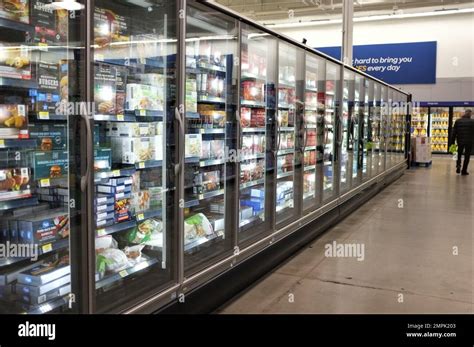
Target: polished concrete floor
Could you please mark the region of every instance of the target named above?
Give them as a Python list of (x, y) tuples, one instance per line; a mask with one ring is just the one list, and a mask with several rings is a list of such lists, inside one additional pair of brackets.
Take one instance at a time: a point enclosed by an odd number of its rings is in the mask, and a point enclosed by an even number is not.
[[(454, 161), (448, 157), (435, 158), (431, 168), (418, 168), (406, 171), (405, 175), (265, 277), (253, 286), (220, 309), (219, 313), (428, 313), (474, 313), (473, 241), (474, 225), (474, 167), (470, 176), (455, 175)], [(325, 257), (325, 245), (334, 243), (364, 245), (364, 260), (347, 257)]]

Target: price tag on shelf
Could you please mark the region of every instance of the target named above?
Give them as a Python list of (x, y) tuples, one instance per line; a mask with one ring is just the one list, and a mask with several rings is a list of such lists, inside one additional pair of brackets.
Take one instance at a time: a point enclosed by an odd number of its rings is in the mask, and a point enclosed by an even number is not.
[(125, 278), (128, 274), (127, 270), (123, 270), (119, 272), (120, 277), (124, 278), (124, 276)]
[(47, 253), (51, 251), (52, 251), (52, 244), (50, 243), (48, 244), (46, 244), (42, 246), (42, 251), (43, 253)]
[(41, 179), (40, 182), (40, 187), (50, 187), (50, 179), (48, 178), (44, 179)]
[(43, 120), (47, 120), (51, 117), (49, 117), (49, 112), (47, 111), (40, 111), (38, 115), (39, 119)]
[(139, 169), (144, 169), (145, 167), (145, 162), (140, 162), (138, 165)]
[(102, 54), (95, 54), (94, 57), (95, 60), (98, 61), (103, 61), (104, 59), (104, 55)]
[(115, 117), (117, 117), (117, 121), (124, 121), (124, 115), (123, 114), (119, 114)]
[(144, 109), (140, 110), (139, 111), (139, 115), (142, 116), (146, 116), (146, 110), (142, 110)]
[(101, 228), (103, 229), (98, 229), (96, 232), (99, 237), (107, 235), (106, 234), (106, 233), (105, 229)]
[(38, 46), (41, 51), (48, 51), (48, 44), (46, 43), (40, 42), (39, 44), (38, 42)]
[(145, 214), (141, 213), (137, 215), (137, 220), (140, 221), (144, 219), (144, 215)]
[(4, 148), (5, 146), (5, 140), (4, 139), (0, 139), (0, 148)]
[(115, 176), (119, 176), (121, 175), (121, 171), (119, 170), (113, 170), (112, 172), (112, 176), (117, 177)]

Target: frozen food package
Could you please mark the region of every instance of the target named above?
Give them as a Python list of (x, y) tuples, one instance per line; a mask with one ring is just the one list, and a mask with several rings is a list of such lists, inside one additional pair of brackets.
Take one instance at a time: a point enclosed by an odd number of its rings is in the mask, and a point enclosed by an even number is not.
[(202, 156), (202, 135), (200, 134), (186, 134), (185, 137), (185, 157), (189, 158), (190, 157), (196, 157), (201, 158)]
[(29, 23), (29, 11), (30, 5), (29, 0), (2, 0), (0, 3), (0, 18), (5, 18), (11, 20), (25, 23)]
[(146, 243), (154, 238), (153, 235), (155, 234), (159, 234), (163, 232), (163, 225), (162, 221), (156, 218), (152, 218), (144, 221), (140, 223), (126, 235), (129, 242), (136, 244), (142, 244)]
[(0, 77), (5, 77), (10, 78), (27, 80), (31, 79), (32, 75), (31, 68), (31, 52), (28, 46), (24, 45), (16, 46), (2, 42), (0, 42)]
[(25, 105), (0, 104), (0, 139), (15, 138), (29, 138), (28, 125), (28, 119)]
[(14, 168), (10, 169), (0, 169), (0, 201), (3, 201), (17, 198), (21, 198), (31, 196), (30, 183), (31, 178), (29, 168)]
[(185, 243), (189, 243), (195, 239), (203, 237), (208, 237), (214, 234), (214, 229), (213, 231), (212, 225), (206, 216), (202, 213), (198, 213), (186, 219), (185, 220)]
[(250, 108), (242, 107), (241, 110), (240, 116), (240, 120), (242, 128), (247, 128), (251, 126), (251, 119), (252, 111)]
[[(117, 272), (129, 267), (129, 261), (124, 251), (119, 249), (111, 248), (106, 248), (102, 252), (98, 253), (96, 262), (99, 267), (102, 262), (105, 263), (105, 272)], [(103, 257), (102, 259), (99, 257)]]
[(204, 159), (208, 159), (212, 157), (213, 157), (211, 150), (211, 142), (213, 141), (202, 141), (202, 154), (201, 158)]
[(210, 157), (214, 158), (215, 159), (224, 159), (225, 155), (225, 141), (223, 140), (213, 140), (211, 141), (210, 142)]
[(140, 110), (159, 111), (163, 111), (164, 107), (164, 99), (163, 88), (144, 84), (133, 84), (126, 84), (126, 98), (125, 109), (131, 111)]
[(142, 257), (142, 252), (141, 252), (145, 245), (137, 245), (133, 246), (126, 246), (123, 250), (128, 259), (130, 266), (133, 266), (137, 264), (141, 261)]
[(114, 114), (116, 111), (116, 92), (117, 72), (116, 68), (109, 64), (101, 63), (96, 63), (94, 71), (94, 92), (95, 110), (97, 114)]

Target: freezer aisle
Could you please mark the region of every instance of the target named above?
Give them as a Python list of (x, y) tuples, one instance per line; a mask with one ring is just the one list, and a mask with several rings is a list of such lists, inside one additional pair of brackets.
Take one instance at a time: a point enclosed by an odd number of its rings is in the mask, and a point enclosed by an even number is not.
[[(474, 193), (474, 182), (455, 175), (454, 164), (450, 158), (434, 157), (432, 169), (409, 170), (399, 179), (287, 261), (282, 264), (267, 276), (220, 309), (219, 313), (229, 314), (250, 313), (260, 314), (289, 313), (303, 313), (307, 314), (330, 313), (472, 313), (473, 289), (472, 285), (473, 257), (472, 232), (474, 226), (472, 216), (472, 197)], [(363, 244), (365, 258), (361, 261), (351, 258), (325, 257), (326, 246), (334, 243), (341, 244)], [(463, 252), (457, 256), (445, 251), (447, 245), (463, 245)], [(397, 202), (401, 197), (409, 208), (398, 209)], [(399, 292), (404, 295), (404, 303), (397, 301)]]

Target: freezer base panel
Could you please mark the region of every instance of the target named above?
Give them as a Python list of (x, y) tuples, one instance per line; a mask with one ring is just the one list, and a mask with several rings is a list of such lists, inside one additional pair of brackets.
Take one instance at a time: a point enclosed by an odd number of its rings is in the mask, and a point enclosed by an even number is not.
[(402, 176), (407, 166), (401, 164), (397, 169), (390, 172), (379, 180), (368, 186), (346, 201), (332, 209), (286, 237), (245, 260), (236, 266), (210, 279), (205, 283), (187, 293), (185, 301), (181, 303), (175, 301), (154, 312), (159, 314), (208, 313), (214, 312), (266, 275), (296, 252), (311, 242), (320, 235), (352, 213), (389, 185)]

